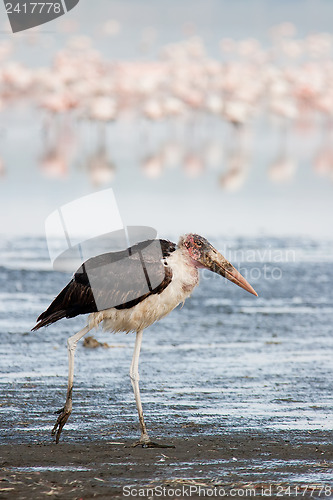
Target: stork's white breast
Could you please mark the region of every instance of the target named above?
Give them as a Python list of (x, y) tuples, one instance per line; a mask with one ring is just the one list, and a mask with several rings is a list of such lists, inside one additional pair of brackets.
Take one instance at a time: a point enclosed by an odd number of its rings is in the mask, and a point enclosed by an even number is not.
[(144, 329), (165, 316), (181, 303), (185, 301), (189, 296), (199, 281), (198, 271), (189, 257), (186, 249), (182, 248), (177, 248), (166, 260), (171, 269), (173, 274), (171, 283), (159, 294), (152, 294), (133, 307), (126, 309), (120, 309), (112, 308), (89, 315), (89, 326), (93, 327), (97, 327), (100, 322), (103, 322), (103, 329), (108, 331), (117, 332), (122, 331), (124, 332), (137, 331)]

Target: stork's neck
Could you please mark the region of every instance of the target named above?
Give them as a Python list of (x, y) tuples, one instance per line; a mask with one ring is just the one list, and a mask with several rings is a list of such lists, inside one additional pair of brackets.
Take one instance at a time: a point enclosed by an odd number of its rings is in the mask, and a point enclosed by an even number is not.
[(178, 283), (179, 287), (183, 290), (184, 294), (184, 300), (191, 292), (194, 288), (199, 282), (199, 278), (198, 267), (195, 262), (189, 255), (188, 251), (183, 247), (180, 246), (167, 258), (167, 262), (171, 269), (173, 274), (172, 280), (174, 284)]
[(195, 260), (190, 256), (188, 251), (184, 246), (180, 245), (178, 245), (177, 248), (178, 251), (182, 252), (183, 258), (185, 262), (187, 262), (188, 265), (196, 269), (206, 268), (205, 267), (205, 266), (199, 262)]

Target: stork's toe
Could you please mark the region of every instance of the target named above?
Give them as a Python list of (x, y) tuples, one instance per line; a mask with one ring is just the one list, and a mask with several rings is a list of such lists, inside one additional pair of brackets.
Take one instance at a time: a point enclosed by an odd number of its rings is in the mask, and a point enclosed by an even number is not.
[(68, 419), (71, 414), (72, 409), (71, 406), (66, 404), (63, 408), (55, 412), (55, 413), (60, 414), (59, 415), (55, 424), (51, 432), (52, 436), (56, 435), (56, 439), (55, 440), (57, 444), (59, 441), (62, 430)]

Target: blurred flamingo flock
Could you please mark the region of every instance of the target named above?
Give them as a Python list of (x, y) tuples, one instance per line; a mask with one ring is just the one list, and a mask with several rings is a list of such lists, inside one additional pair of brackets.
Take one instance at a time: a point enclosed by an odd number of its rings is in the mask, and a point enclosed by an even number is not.
[[(95, 187), (110, 184), (117, 169), (107, 147), (108, 137), (112, 137), (112, 129), (121, 126), (128, 139), (133, 134), (140, 134), (142, 154), (138, 161), (143, 175), (152, 179), (161, 176), (166, 168), (180, 167), (188, 177), (197, 177), (215, 168), (217, 181), (223, 190), (236, 191), (241, 188), (248, 177), (251, 165), (251, 150), (254, 141), (262, 140), (257, 132), (259, 123), (274, 129), (280, 149), (273, 162), (267, 165), (267, 175), (272, 182), (281, 183), (291, 181), (297, 170), (297, 158), (290, 151), (290, 136), (295, 134), (305, 138), (315, 130), (320, 139), (310, 155), (314, 173), (333, 181), (333, 147), (331, 143), (333, 116), (333, 34), (319, 33), (297, 38), (296, 27), (290, 23), (284, 23), (271, 29), (269, 46), (264, 46), (255, 38), (239, 40), (222, 38), (219, 45), (219, 57), (214, 58), (207, 53), (203, 39), (198, 36), (190, 36), (181, 42), (166, 44), (155, 58), (146, 56), (154, 45), (156, 34), (152, 28), (146, 30), (141, 41), (142, 57), (134, 60), (110, 60), (94, 47), (94, 38), (68, 32), (63, 48), (54, 53), (52, 63), (42, 67), (28, 67), (15, 57), (17, 38), (0, 42), (0, 117), (7, 109), (12, 112), (23, 107), (34, 108), (42, 123), (41, 152), (38, 158), (42, 174), (51, 178), (65, 177), (83, 143), (87, 143), (87, 134), (95, 138), (94, 149), (86, 155), (83, 166)], [(122, 27), (116, 20), (109, 20), (99, 29), (102, 36), (116, 40)], [(38, 44), (42, 34), (36, 29), (30, 33), (29, 43)], [(0, 159), (0, 175), (6, 175), (6, 164)], [(161, 131), (157, 140), (152, 136), (157, 126)], [(69, 32), (76, 29), (67, 26)]]

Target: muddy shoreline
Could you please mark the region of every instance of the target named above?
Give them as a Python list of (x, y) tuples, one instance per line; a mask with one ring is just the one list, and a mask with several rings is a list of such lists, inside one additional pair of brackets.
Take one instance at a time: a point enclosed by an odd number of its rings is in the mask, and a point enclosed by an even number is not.
[[(192, 487), (192, 498), (196, 497), (195, 488), (223, 488), (227, 494), (233, 488), (254, 488), (257, 496), (262, 496), (262, 488), (271, 488), (271, 494), (296, 487), (303, 492), (302, 498), (321, 498), (323, 494), (319, 495), (322, 486), (331, 484), (328, 477), (332, 477), (332, 463), (333, 453), (332, 434), (328, 432), (246, 432), (223, 435), (191, 435), (190, 430), (182, 436), (167, 441), (176, 448), (163, 448), (144, 449), (131, 446), (132, 442), (121, 440), (77, 442), (62, 442), (57, 445), (51, 442), (43, 442), (36, 444), (6, 444), (0, 446), (1, 468), (0, 497), (5, 499), (55, 498), (121, 498), (129, 495), (130, 487), (138, 489), (156, 486), (169, 488), (164, 495), (170, 497), (170, 489)], [(305, 487), (314, 489), (312, 493)]]

